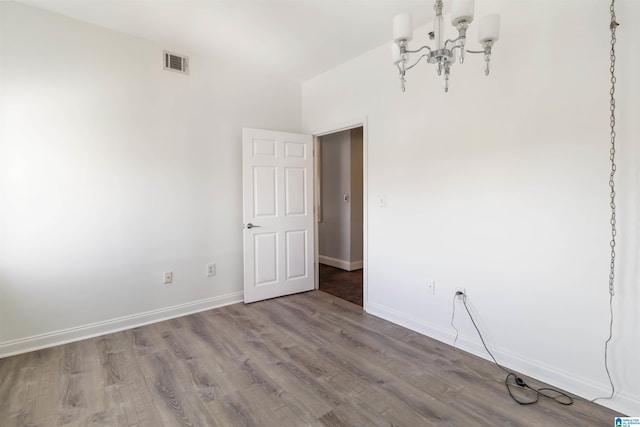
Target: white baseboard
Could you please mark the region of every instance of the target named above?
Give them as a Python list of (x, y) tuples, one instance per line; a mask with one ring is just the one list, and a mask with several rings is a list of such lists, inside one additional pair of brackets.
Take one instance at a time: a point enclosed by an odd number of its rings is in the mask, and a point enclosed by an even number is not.
[(318, 258), (320, 264), (328, 265), (330, 266), (348, 271), (352, 271), (364, 268), (363, 267), (363, 260), (355, 261), (348, 261), (334, 258), (322, 255), (319, 255)]
[[(577, 377), (573, 374), (533, 361), (499, 348), (492, 347), (492, 352), (502, 365), (520, 373), (552, 385), (588, 400), (601, 396), (607, 396), (611, 393), (608, 384), (597, 384), (588, 379)], [(373, 315), (410, 329), (439, 341), (445, 344), (452, 345), (455, 338), (454, 332), (423, 321), (390, 308), (378, 303), (368, 302), (366, 311)], [(628, 416), (638, 416), (638, 408), (640, 408), (640, 396), (632, 393), (616, 392), (614, 399), (597, 401), (596, 403)], [(492, 361), (480, 342), (461, 337), (457, 341), (456, 347), (487, 360)]]
[(243, 301), (243, 291), (224, 295), (137, 314), (52, 332), (0, 343), (0, 358), (55, 346), (137, 327), (220, 307)]

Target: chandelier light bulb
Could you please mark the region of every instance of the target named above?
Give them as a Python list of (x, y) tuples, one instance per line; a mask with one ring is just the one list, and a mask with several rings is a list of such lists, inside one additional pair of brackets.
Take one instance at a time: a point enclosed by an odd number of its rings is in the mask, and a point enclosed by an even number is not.
[(456, 26), (462, 22), (472, 23), (474, 16), (474, 0), (454, 0), (452, 3), (452, 11), (451, 18), (452, 16), (451, 25)]
[(394, 41), (397, 43), (402, 40), (406, 40), (408, 42), (412, 40), (412, 35), (413, 31), (412, 26), (412, 17), (409, 13), (404, 13), (395, 16), (393, 22), (393, 27)]
[(480, 21), (479, 30), (479, 42), (483, 43), (487, 41), (491, 41), (495, 42), (499, 39), (500, 21), (500, 15), (493, 14), (484, 16)]

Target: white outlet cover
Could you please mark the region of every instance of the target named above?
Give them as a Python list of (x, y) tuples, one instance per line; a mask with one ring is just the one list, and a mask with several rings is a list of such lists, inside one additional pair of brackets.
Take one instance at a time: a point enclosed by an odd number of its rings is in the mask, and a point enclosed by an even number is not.
[(163, 283), (166, 284), (171, 284), (172, 282), (172, 272), (165, 272), (163, 275)]
[(212, 263), (207, 265), (207, 275), (208, 277), (215, 276), (216, 274), (216, 264), (214, 263)]

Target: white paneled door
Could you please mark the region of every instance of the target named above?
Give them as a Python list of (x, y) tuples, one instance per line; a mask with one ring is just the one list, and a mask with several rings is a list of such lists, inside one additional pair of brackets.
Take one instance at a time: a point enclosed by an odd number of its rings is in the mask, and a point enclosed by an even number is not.
[(248, 303), (314, 289), (313, 154), (312, 136), (291, 133), (244, 128), (243, 133), (243, 202), (244, 276), (244, 302)]

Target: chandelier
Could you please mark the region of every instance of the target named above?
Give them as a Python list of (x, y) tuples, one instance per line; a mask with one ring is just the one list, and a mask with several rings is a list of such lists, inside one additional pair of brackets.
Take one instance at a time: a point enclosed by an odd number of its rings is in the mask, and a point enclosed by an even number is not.
[[(435, 49), (425, 45), (416, 50), (409, 50), (409, 43), (413, 37), (412, 19), (411, 15), (407, 13), (396, 15), (393, 21), (393, 34), (392, 53), (393, 63), (399, 69), (401, 88), (404, 93), (406, 84), (405, 75), (407, 71), (414, 67), (424, 58), (431, 64), (436, 64), (437, 72), (440, 77), (444, 71), (445, 89), (448, 93), (450, 69), (456, 59), (462, 64), (465, 58), (465, 52), (475, 54), (484, 54), (485, 66), (485, 75), (489, 75), (491, 54), (493, 45), (499, 38), (500, 16), (495, 14), (485, 16), (480, 20), (479, 31), (479, 41), (482, 46), (483, 50), (466, 50), (465, 47), (467, 30), (474, 19), (474, 0), (455, 0), (452, 5), (451, 24), (458, 30), (458, 38), (445, 40), (444, 35), (443, 0), (436, 0), (434, 7), (436, 14), (434, 22), (434, 31), (429, 33), (430, 40), (435, 40)], [(409, 66), (409, 54), (417, 54), (425, 51)]]

